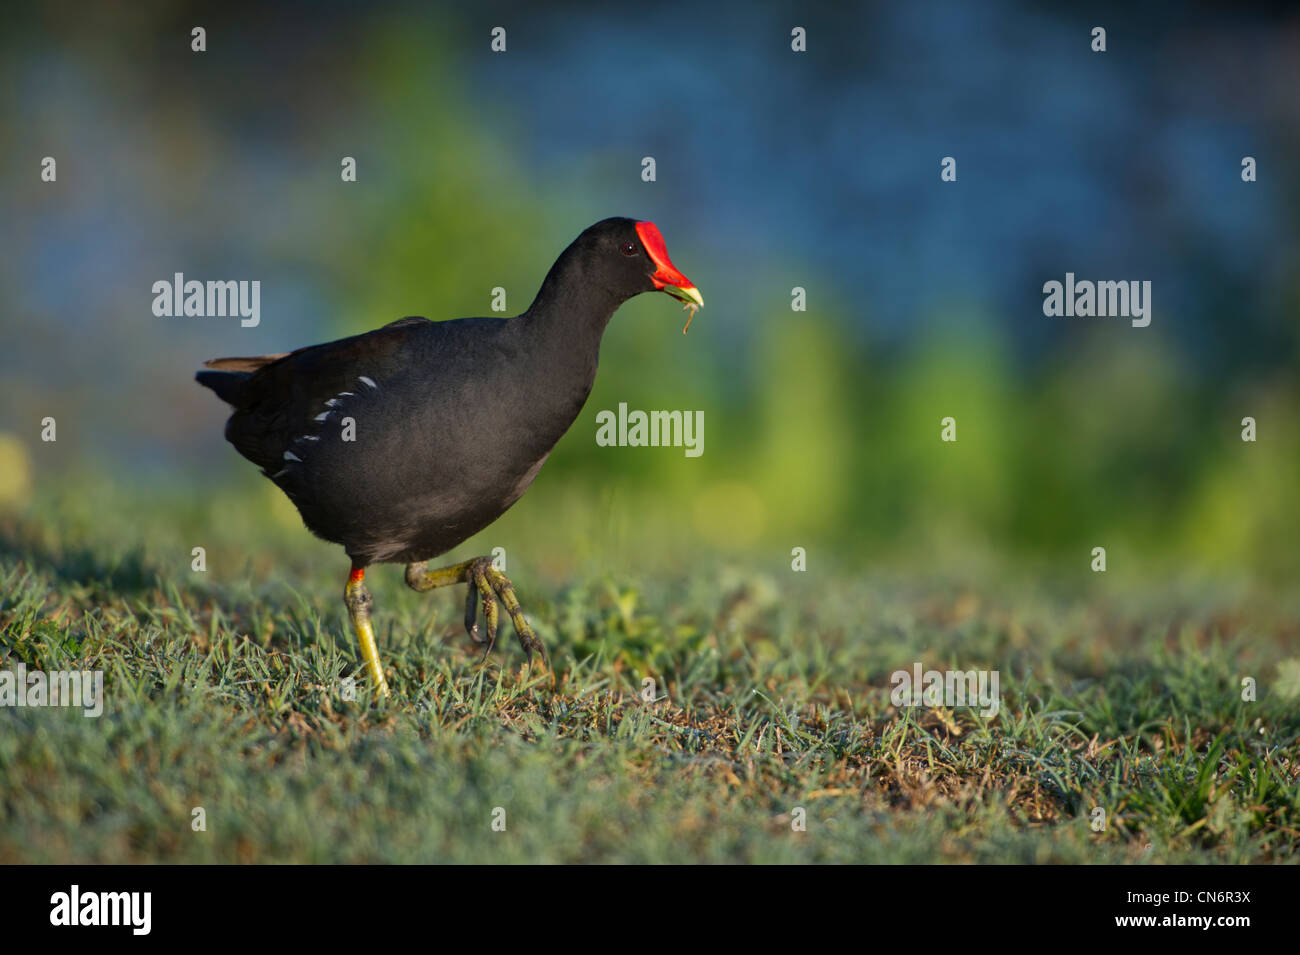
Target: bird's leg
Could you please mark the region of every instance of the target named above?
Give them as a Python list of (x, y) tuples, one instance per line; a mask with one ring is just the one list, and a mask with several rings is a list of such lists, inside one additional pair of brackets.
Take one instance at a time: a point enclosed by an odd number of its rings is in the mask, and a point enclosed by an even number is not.
[(373, 598), (364, 584), (364, 567), (354, 567), (349, 576), (344, 595), (353, 629), (359, 643), (361, 654), (378, 695), (384, 698), (390, 694), (379, 658), (374, 632), (370, 620), (370, 612), (373, 605)]
[(405, 577), (408, 585), (419, 593), (464, 582), (470, 584), (471, 589), (466, 608), (465, 622), (467, 631), (476, 642), (482, 642), (478, 635), (474, 609), (475, 590), (481, 598), (487, 623), (487, 640), (490, 650), (495, 640), (498, 618), (497, 598), (504, 604), (513, 624), (520, 643), (531, 665), (534, 654), (538, 654), (544, 662), (548, 661), (546, 651), (524, 616), (513, 587), (507, 577), (493, 566), (491, 558), (486, 556), (471, 559), (454, 565), (429, 571), (424, 561), (407, 564)]
[(427, 561), (414, 562), (407, 565), (405, 573), (406, 584), (418, 592), (426, 592), (430, 590), (463, 582), (470, 580), (470, 567), (478, 557), (447, 567), (436, 569), (431, 571), (427, 570)]

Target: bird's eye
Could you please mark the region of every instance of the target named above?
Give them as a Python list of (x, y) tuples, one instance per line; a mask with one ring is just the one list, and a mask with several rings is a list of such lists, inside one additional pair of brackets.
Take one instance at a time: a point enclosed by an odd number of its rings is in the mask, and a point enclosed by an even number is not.
[(637, 249), (634, 243), (629, 242), (622, 246), (621, 250), (623, 254), (630, 257), (637, 254)]

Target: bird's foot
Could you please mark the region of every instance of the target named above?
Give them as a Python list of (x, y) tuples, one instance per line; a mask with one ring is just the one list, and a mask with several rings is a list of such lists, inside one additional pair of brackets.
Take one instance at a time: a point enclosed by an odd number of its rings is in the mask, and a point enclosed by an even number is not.
[[(487, 644), (487, 654), (493, 649), (497, 635), (500, 605), (504, 605), (531, 667), (536, 656), (544, 666), (549, 663), (545, 648), (533, 631), (523, 613), (512, 584), (503, 572), (495, 567), (491, 557), (478, 557), (444, 568), (428, 571), (425, 562), (410, 563), (406, 569), (406, 582), (412, 589), (421, 592), (462, 582), (469, 584), (464, 617), (466, 631), (475, 642)], [(481, 599), (487, 632), (481, 636), (477, 624), (477, 604)]]

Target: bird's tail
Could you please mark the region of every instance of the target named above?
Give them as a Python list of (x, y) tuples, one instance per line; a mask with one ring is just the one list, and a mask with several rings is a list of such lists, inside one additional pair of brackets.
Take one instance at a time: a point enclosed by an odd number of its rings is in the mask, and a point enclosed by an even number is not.
[(199, 384), (212, 390), (225, 402), (235, 407), (240, 407), (241, 403), (240, 399), (244, 384), (252, 375), (245, 372), (211, 371), (198, 371), (195, 376), (196, 380)]
[(214, 370), (197, 372), (195, 378), (198, 383), (212, 390), (224, 401), (237, 408), (242, 406), (241, 399), (245, 384), (256, 371), (285, 357), (288, 353), (261, 356), (221, 358), (209, 360), (204, 363), (206, 367)]

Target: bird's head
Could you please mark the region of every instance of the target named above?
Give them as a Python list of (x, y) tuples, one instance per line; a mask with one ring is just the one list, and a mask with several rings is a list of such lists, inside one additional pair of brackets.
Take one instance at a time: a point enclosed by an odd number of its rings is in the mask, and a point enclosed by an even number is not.
[(703, 305), (702, 295), (690, 280), (675, 267), (669, 257), (663, 237), (654, 223), (626, 218), (611, 218), (595, 224), (583, 233), (579, 240), (584, 247), (589, 268), (593, 258), (599, 263), (599, 271), (628, 297), (647, 291), (663, 291), (682, 301), (693, 317), (694, 311)]

